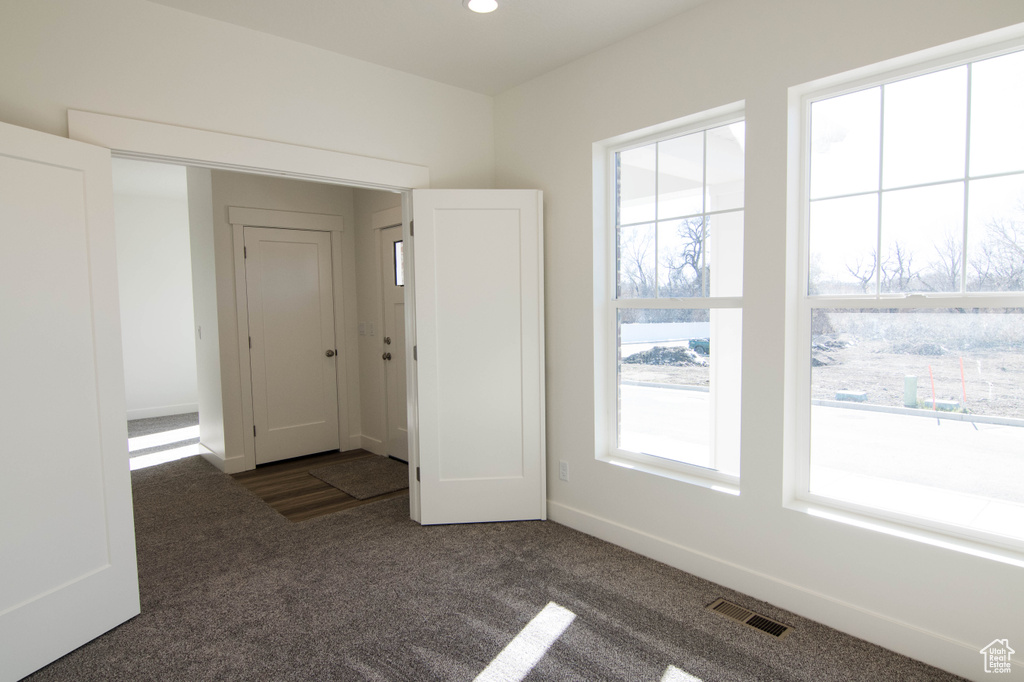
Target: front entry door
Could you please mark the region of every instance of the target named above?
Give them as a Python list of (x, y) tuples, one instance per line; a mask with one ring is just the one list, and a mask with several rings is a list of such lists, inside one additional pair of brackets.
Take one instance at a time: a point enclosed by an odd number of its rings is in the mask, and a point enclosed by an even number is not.
[(386, 381), (386, 454), (408, 462), (408, 439), (406, 393), (405, 334), (404, 273), (404, 245), (401, 225), (380, 230), (383, 281), (382, 286), (384, 309), (384, 329), (382, 359), (385, 365)]
[(413, 192), (414, 289), (417, 356), (415, 361), (419, 437), (418, 446), (420, 521), (425, 524), (479, 522), (545, 518), (544, 363), (541, 192), (533, 190), (417, 190)]
[(252, 381), (256, 463), (260, 464), (339, 448), (339, 422), (331, 249), (331, 233), (288, 229), (244, 227), (246, 289), (251, 348), (250, 355)]

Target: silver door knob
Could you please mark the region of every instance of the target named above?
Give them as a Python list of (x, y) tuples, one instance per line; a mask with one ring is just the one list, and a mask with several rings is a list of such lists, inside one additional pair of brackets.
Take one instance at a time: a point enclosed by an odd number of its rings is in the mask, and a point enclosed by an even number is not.
[(335, 351), (331, 349), (328, 349), (325, 353), (326, 357), (332, 357), (335, 355)]

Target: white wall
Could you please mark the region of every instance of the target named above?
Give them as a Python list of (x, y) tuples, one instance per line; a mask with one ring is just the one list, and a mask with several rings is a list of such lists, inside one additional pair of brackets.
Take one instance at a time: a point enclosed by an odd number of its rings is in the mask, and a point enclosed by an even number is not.
[(113, 163), (114, 206), (127, 416), (131, 419), (162, 416), (195, 411), (198, 407), (195, 346), (192, 333), (193, 322), (187, 186), (184, 167), (116, 159)]
[[(67, 135), (66, 110), (72, 108), (308, 146), (427, 166), (433, 187), (489, 187), (493, 185), (493, 98), (141, 0), (47, 0), (8, 0), (0, 14), (0, 121), (59, 135)], [(235, 319), (222, 319), (227, 299), (233, 297), (233, 282), (227, 287), (223, 230), (215, 230), (221, 346), (228, 349), (237, 336)], [(215, 433), (206, 445), (228, 457), (240, 453), (239, 417), (233, 399), (225, 402), (223, 444)], [(219, 357), (226, 391), (237, 378), (237, 359)]]
[[(495, 98), (497, 177), (499, 187), (535, 187), (545, 191), (548, 481), (551, 518), (965, 676), (981, 677), (980, 648), (997, 636), (1024, 639), (1018, 615), (1024, 611), (1024, 568), (783, 509), (786, 419), (787, 217), (788, 87), (1024, 20), (1024, 4), (1017, 0), (866, 0), (857, 3), (814, 0), (722, 0), (705, 4), (677, 18), (504, 93)], [(592, 146), (596, 141), (745, 99), (747, 159), (742, 414), (742, 494), (737, 497), (596, 461), (594, 366), (595, 273), (593, 261)], [(567, 460), (573, 476), (568, 484), (557, 479), (558, 460)]]
[(200, 441), (211, 453), (210, 461), (223, 463), (226, 456), (223, 395), (221, 376), (220, 344), (215, 250), (214, 220), (211, 170), (187, 167), (187, 180), (189, 203), (189, 222), (192, 265), (192, 283), (200, 429)]
[(366, 332), (358, 337), (361, 411), (362, 447), (377, 454), (386, 454), (385, 413), (385, 376), (381, 353), (383, 349), (383, 313), (379, 242), (379, 230), (373, 229), (372, 218), (374, 213), (401, 205), (401, 194), (359, 189), (354, 191), (355, 207), (355, 232), (358, 321)]
[(0, 11), (0, 121), (61, 135), (67, 134), (66, 110), (70, 108), (248, 136), (428, 166), (434, 187), (490, 187), (493, 180), (493, 100), (489, 97), (142, 0), (5, 0)]

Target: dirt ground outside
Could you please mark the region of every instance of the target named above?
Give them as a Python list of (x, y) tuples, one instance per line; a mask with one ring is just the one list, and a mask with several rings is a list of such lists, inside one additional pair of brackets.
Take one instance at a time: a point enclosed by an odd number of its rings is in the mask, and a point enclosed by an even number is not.
[[(962, 354), (937, 349), (938, 355), (887, 352), (889, 344), (881, 342), (865, 342), (815, 350), (814, 357), (825, 364), (812, 367), (812, 400), (835, 400), (839, 391), (866, 392), (868, 404), (896, 407), (904, 407), (904, 376), (916, 376), (918, 407), (925, 407), (925, 401), (932, 399), (932, 376), (937, 400), (957, 402), (965, 413), (1024, 419), (1024, 353), (1004, 350), (980, 350)], [(622, 381), (708, 387), (710, 374), (709, 367), (689, 364), (683, 366), (621, 363), (620, 376)], [(963, 362), (963, 381), (961, 381), (961, 357)], [(962, 400), (966, 389), (966, 403)]]
[(867, 404), (904, 407), (904, 377), (916, 376), (918, 407), (926, 407), (925, 400), (931, 401), (933, 378), (935, 398), (939, 401), (952, 401), (959, 404), (963, 413), (1024, 419), (1024, 357), (1020, 353), (1003, 351), (976, 351), (968, 353), (945, 353), (935, 356), (886, 352), (883, 344), (867, 343), (861, 345), (828, 350), (819, 355), (828, 357), (830, 364), (812, 367), (812, 399), (835, 400), (839, 391), (867, 392)]
[(637, 364), (628, 364), (622, 363), (620, 367), (620, 375), (622, 381), (708, 387), (710, 374), (708, 367)]

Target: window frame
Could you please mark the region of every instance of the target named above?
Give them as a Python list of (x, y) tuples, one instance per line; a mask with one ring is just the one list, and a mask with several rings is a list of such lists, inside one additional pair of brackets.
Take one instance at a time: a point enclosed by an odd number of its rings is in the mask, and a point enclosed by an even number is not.
[[(611, 464), (707, 488), (732, 495), (739, 495), (740, 476), (700, 466), (618, 448), (618, 311), (630, 308), (657, 309), (743, 309), (743, 296), (706, 296), (687, 298), (617, 298), (617, 191), (616, 154), (658, 142), (735, 123), (746, 122), (745, 103), (741, 101), (594, 144), (595, 208), (595, 239), (602, 242), (604, 257), (595, 259), (595, 268), (603, 270), (595, 281), (596, 317), (595, 371), (596, 426), (598, 432), (596, 459)], [(703, 211), (700, 215), (704, 217), (728, 213), (746, 214), (746, 199), (742, 208), (719, 211)]]
[[(1024, 37), (985, 44), (976, 41), (967, 49), (945, 46), (928, 51), (928, 57), (916, 59), (912, 56), (790, 88), (791, 130), (798, 143), (790, 148), (797, 162), (795, 205), (796, 281), (791, 296), (795, 308), (788, 325), (788, 348), (794, 361), (795, 386), (789, 403), (796, 434), (787, 447), (787, 469), (784, 507), (868, 528), (903, 535), (921, 530), (926, 535), (911, 537), (944, 543), (951, 539), (960, 546), (983, 554), (993, 547), (1018, 555), (1024, 551), (1024, 541), (918, 516), (810, 493), (811, 449), (811, 324), (813, 309), (891, 309), (998, 308), (1024, 308), (1024, 292), (999, 291), (977, 292), (968, 291), (968, 189), (965, 195), (960, 292), (882, 292), (880, 286), (865, 294), (809, 294), (811, 179), (811, 107), (812, 103), (1024, 50)], [(969, 173), (971, 82), (968, 78), (967, 154), (964, 173), (959, 179), (920, 184), (926, 186), (1022, 174), (1018, 171), (972, 177)], [(907, 188), (879, 188), (875, 191), (881, 200), (883, 193)]]

